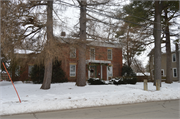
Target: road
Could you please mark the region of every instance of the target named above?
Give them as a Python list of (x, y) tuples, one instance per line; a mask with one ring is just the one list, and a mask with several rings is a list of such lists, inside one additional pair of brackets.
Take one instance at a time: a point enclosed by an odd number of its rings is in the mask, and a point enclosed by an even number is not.
[(116, 105), (110, 106), (96, 107), (86, 108), (67, 110), (63, 110), (47, 112), (42, 112), (26, 114), (22, 114), (6, 116), (2, 116), (1, 119), (59, 119), (63, 118), (70, 119), (100, 119), (104, 118), (111, 119), (122, 119), (126, 118), (133, 119), (158, 119), (162, 118), (163, 119), (180, 119), (180, 117), (179, 112), (180, 114), (180, 109), (179, 104), (180, 100), (171, 100), (169, 101), (160, 101), (154, 102), (140, 103), (132, 104)]

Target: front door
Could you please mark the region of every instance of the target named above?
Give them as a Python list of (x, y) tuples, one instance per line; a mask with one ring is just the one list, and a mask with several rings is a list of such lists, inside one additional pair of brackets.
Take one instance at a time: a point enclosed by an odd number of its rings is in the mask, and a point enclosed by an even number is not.
[(91, 67), (90, 65), (90, 77), (92, 78), (96, 78), (97, 76), (97, 67), (92, 65)]

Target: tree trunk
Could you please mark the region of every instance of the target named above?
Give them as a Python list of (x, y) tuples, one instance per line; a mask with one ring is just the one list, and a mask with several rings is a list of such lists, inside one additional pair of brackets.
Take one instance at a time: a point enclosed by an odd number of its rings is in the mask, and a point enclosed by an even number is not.
[(158, 80), (161, 84), (161, 12), (160, 8), (161, 4), (159, 1), (155, 1), (155, 16), (154, 31), (155, 46), (154, 63), (154, 72), (155, 70), (154, 84), (156, 84), (156, 80)]
[(12, 63), (11, 67), (12, 65), (12, 70), (11, 68), (12, 71), (12, 75), (11, 73), (12, 77), (12, 81), (15, 81), (15, 67), (16, 69), (15, 61), (13, 59), (11, 63)]
[(15, 81), (15, 70), (16, 66), (15, 62), (16, 64), (15, 60), (14, 47), (15, 46), (11, 47), (12, 56), (11, 63), (11, 75), (12, 81)]
[(180, 69), (179, 64), (179, 48), (177, 43), (175, 44), (176, 46), (176, 57), (177, 69), (177, 78), (180, 83), (180, 76), (179, 71), (180, 73), (179, 69), (180, 71), (179, 67)]
[(170, 40), (169, 27), (169, 23), (167, 13), (167, 9), (164, 10), (165, 14), (165, 23), (166, 27), (165, 27), (166, 41), (166, 83), (172, 83), (172, 73), (171, 58), (171, 45)]
[(130, 68), (131, 62), (130, 52), (129, 45), (129, 38), (130, 26), (128, 28), (127, 35), (127, 39), (126, 40), (127, 44), (126, 42), (127, 46), (127, 64)]
[(81, 6), (80, 11), (80, 39), (79, 48), (78, 63), (77, 77), (76, 84), (78, 86), (85, 86), (86, 84), (86, 42), (85, 44), (86, 40), (86, 20), (87, 22), (86, 17), (86, 0), (82, 0), (80, 6)]
[[(47, 1), (47, 46), (46, 48), (48, 49), (45, 49), (46, 51), (51, 49), (49, 48), (53, 45), (51, 45), (53, 38), (53, 18), (52, 14), (53, 6), (53, 1)], [(52, 60), (51, 53), (49, 52), (46, 53), (45, 62), (45, 69), (43, 83), (41, 87), (41, 89), (50, 89), (51, 82), (52, 76)]]

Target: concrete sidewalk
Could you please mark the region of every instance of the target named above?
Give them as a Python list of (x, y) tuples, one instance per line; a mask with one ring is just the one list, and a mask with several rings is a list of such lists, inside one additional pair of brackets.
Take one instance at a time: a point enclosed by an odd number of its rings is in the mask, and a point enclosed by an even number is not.
[(117, 119), (125, 118), (134, 119), (158, 119), (162, 118), (163, 119), (180, 119), (180, 114), (179, 116), (180, 110), (179, 104), (180, 100), (170, 100), (168, 101), (160, 101), (154, 102), (140, 103), (134, 104), (116, 105), (110, 106), (96, 107), (86, 108), (67, 110), (63, 110), (47, 112), (42, 112), (26, 114), (11, 115), (7, 116), (2, 116), (1, 119), (60, 119), (64, 118), (73, 119), (102, 119), (100, 118)]

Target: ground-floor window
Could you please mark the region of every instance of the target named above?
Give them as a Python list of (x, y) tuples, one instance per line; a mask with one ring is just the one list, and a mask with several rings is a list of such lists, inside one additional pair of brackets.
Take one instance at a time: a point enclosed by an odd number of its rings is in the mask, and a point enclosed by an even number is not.
[[(161, 76), (165, 76), (164, 71), (164, 69), (161, 69)], [(155, 74), (154, 69), (151, 70), (153, 77)]]
[(161, 69), (161, 76), (164, 76), (164, 69)]
[(33, 65), (28, 65), (28, 76), (30, 77), (31, 72), (33, 67)]
[(70, 64), (70, 77), (75, 77), (76, 75), (76, 64)]
[(173, 68), (173, 77), (177, 77), (177, 68)]
[(20, 76), (20, 66), (17, 66), (15, 70), (15, 74), (16, 76)]

